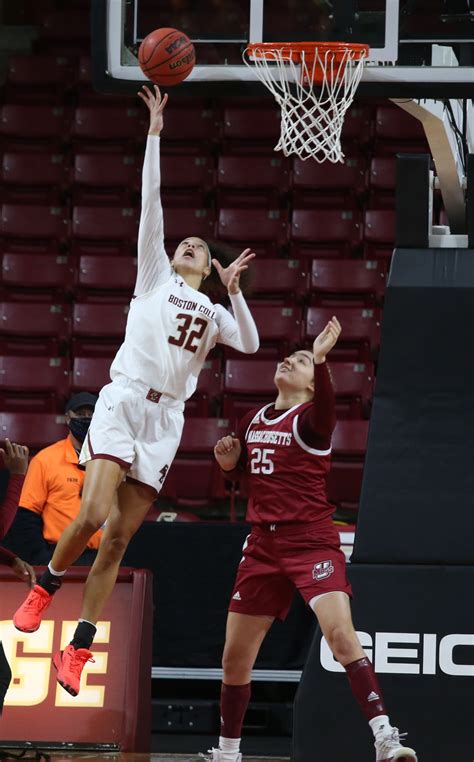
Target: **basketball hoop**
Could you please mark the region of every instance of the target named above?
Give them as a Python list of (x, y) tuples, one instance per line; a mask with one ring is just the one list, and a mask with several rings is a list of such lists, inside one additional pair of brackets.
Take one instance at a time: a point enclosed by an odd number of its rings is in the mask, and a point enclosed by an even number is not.
[(250, 68), (254, 65), (256, 75), (274, 96), (281, 109), (281, 134), (275, 150), (282, 150), (285, 156), (294, 154), (305, 160), (311, 157), (320, 163), (326, 160), (336, 163), (342, 161), (344, 156), (340, 142), (345, 113), (351, 104), (360, 81), (369, 51), (369, 45), (338, 42), (272, 42), (268, 43), (249, 43), (243, 54), (244, 63)]

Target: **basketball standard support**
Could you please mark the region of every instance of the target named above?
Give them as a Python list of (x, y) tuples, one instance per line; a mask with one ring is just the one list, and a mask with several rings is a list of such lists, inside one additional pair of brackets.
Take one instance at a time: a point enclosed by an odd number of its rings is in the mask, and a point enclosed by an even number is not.
[[(464, 139), (470, 152), (474, 151), (474, 114), (470, 98), (464, 101), (452, 99), (448, 101), (437, 100), (391, 99), (394, 103), (420, 121), (423, 126), (436, 169), (438, 181), (448, 219), (451, 235), (466, 235), (466, 205), (465, 194), (467, 169), (464, 162), (465, 158), (461, 141)], [(432, 66), (447, 65), (454, 68), (458, 63), (453, 51), (450, 47), (434, 45)]]

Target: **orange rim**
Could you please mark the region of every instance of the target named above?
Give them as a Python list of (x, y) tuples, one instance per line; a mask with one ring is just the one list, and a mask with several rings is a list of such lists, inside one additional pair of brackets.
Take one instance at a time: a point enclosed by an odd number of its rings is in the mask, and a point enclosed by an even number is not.
[(351, 53), (351, 59), (358, 60), (368, 56), (370, 48), (368, 44), (360, 44), (341, 42), (330, 42), (306, 41), (304, 42), (282, 42), (250, 43), (247, 45), (246, 52), (255, 58), (262, 59), (274, 60), (272, 53), (276, 50), (280, 51), (290, 60), (299, 63), (304, 52), (305, 59), (311, 62), (315, 58), (318, 53), (323, 58), (328, 53), (333, 53), (332, 60), (342, 60), (349, 50)]

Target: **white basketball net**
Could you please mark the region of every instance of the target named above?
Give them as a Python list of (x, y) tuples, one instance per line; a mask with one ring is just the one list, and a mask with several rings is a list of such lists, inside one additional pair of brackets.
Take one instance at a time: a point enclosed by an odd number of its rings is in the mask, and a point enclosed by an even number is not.
[[(319, 51), (316, 42), (311, 62), (306, 60), (305, 52), (301, 50), (301, 64), (292, 60), (290, 42), (285, 48), (257, 49), (254, 56), (249, 49), (244, 52), (243, 60), (249, 68), (253, 67), (257, 76), (274, 96), (281, 109), (281, 134), (275, 150), (282, 150), (285, 156), (296, 155), (304, 160), (311, 157), (320, 163), (328, 160), (334, 163), (343, 161), (344, 155), (341, 148), (341, 135), (345, 114), (352, 102), (363, 73), (365, 55), (355, 54), (350, 48), (344, 49), (341, 60), (337, 60), (331, 50)], [(323, 74), (321, 84), (313, 85), (315, 71)]]

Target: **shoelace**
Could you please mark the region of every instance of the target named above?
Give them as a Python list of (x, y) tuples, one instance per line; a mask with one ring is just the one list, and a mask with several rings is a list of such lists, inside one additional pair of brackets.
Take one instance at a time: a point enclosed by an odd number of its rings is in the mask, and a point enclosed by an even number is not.
[(36, 591), (31, 591), (24, 605), (25, 610), (29, 612), (35, 610), (42, 609), (48, 603), (48, 599), (42, 596)]
[(397, 748), (400, 744), (400, 741), (407, 737), (408, 733), (400, 733), (398, 728), (393, 727), (391, 734), (385, 737), (382, 737), (382, 744), (389, 750)]
[(199, 755), (205, 762), (212, 762), (213, 754), (214, 751), (216, 751), (215, 749), (211, 749), (209, 750), (208, 750), (207, 754), (209, 754), (212, 756), (208, 756), (205, 754), (200, 752)]
[(88, 662), (95, 662), (94, 658), (89, 654), (88, 656), (79, 654), (77, 650), (74, 650), (74, 654), (71, 659), (71, 670), (81, 670), (84, 665)]

